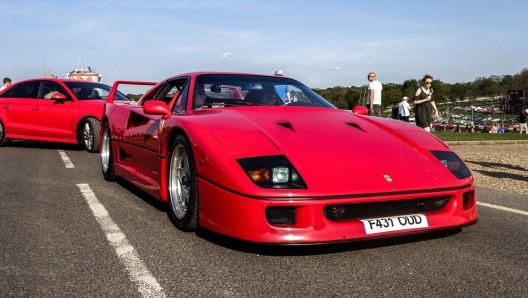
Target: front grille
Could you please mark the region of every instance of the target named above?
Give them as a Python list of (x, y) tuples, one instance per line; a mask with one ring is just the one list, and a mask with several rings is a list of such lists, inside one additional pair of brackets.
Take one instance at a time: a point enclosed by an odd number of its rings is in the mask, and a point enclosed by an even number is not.
[(296, 207), (268, 207), (265, 211), (266, 219), (270, 225), (294, 225), (296, 222), (296, 217), (295, 215), (296, 211)]
[(450, 197), (448, 196), (437, 197), (417, 199), (363, 203), (336, 205), (325, 206), (323, 210), (325, 217), (332, 221), (340, 221), (347, 220), (371, 218), (391, 216), (419, 213), (433, 212), (443, 209), (449, 201)]

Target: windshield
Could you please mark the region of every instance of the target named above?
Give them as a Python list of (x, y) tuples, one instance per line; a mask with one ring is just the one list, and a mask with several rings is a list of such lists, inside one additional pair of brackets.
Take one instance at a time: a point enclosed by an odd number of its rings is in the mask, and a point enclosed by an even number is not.
[(281, 77), (274, 77), (251, 75), (202, 75), (197, 77), (195, 84), (193, 99), (193, 109), (208, 107), (241, 106), (306, 106), (335, 108), (334, 106), (309, 88), (295, 80)]
[[(78, 100), (88, 100), (107, 99), (109, 93), (111, 89), (111, 87), (107, 85), (99, 83), (81, 82), (73, 81), (71, 82), (64, 82), (67, 87), (75, 94)], [(116, 93), (115, 100), (124, 100), (129, 101), (130, 99), (123, 94), (118, 91)]]

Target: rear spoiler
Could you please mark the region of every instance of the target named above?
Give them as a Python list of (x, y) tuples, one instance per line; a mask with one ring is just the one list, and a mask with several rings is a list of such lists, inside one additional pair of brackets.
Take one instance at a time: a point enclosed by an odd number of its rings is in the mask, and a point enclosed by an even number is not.
[(112, 87), (106, 100), (106, 103), (113, 103), (115, 96), (116, 93), (119, 85), (150, 85), (154, 86), (154, 85), (158, 84), (158, 82), (154, 82), (136, 81), (126, 81), (122, 80), (124, 81), (115, 81)]

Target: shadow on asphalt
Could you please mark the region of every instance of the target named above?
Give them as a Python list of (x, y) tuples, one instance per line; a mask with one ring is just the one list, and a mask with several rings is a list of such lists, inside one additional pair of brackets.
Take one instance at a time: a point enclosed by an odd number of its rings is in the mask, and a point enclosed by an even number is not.
[(62, 150), (81, 151), (85, 150), (84, 145), (69, 144), (59, 143), (46, 142), (32, 141), (19, 141), (15, 140), (10, 142), (7, 146), (9, 147), (22, 148), (30, 148), (43, 149)]
[(522, 181), (526, 181), (527, 177), (527, 175), (522, 175), (510, 173), (500, 172), (491, 171), (479, 170), (473, 170), (473, 172), (477, 172), (483, 175), (496, 178), (508, 178), (514, 180)]
[(528, 169), (521, 167), (508, 164), (500, 163), (488, 162), (482, 161), (484, 162), (470, 161), (466, 161), (466, 163), (474, 164), (489, 168), (497, 168), (495, 169), (502, 168), (509, 169), (511, 170), (528, 171)]
[(142, 200), (154, 208), (161, 212), (167, 212), (167, 204), (157, 199), (141, 189), (132, 183), (118, 176), (116, 179), (117, 184), (124, 188), (128, 191)]
[(372, 240), (364, 240), (326, 244), (284, 245), (272, 245), (258, 244), (235, 239), (225, 236), (203, 229), (199, 229), (196, 234), (200, 237), (205, 240), (226, 248), (243, 252), (263, 255), (276, 256), (300, 256), (339, 253), (341, 252), (362, 250), (406, 244), (448, 237), (452, 236), (461, 232), (462, 228), (453, 229), (423, 233), (389, 237)]

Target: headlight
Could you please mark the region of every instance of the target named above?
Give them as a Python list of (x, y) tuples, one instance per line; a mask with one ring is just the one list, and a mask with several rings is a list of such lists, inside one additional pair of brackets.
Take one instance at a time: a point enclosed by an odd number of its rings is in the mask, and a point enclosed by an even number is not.
[(268, 156), (262, 157), (246, 158), (237, 160), (240, 165), (254, 183), (261, 187), (268, 188), (287, 188), (299, 189), (306, 188), (306, 184), (288, 160), (283, 156)]
[(430, 152), (459, 179), (467, 178), (471, 176), (471, 172), (465, 165), (461, 159), (453, 152), (439, 151), (432, 151)]

